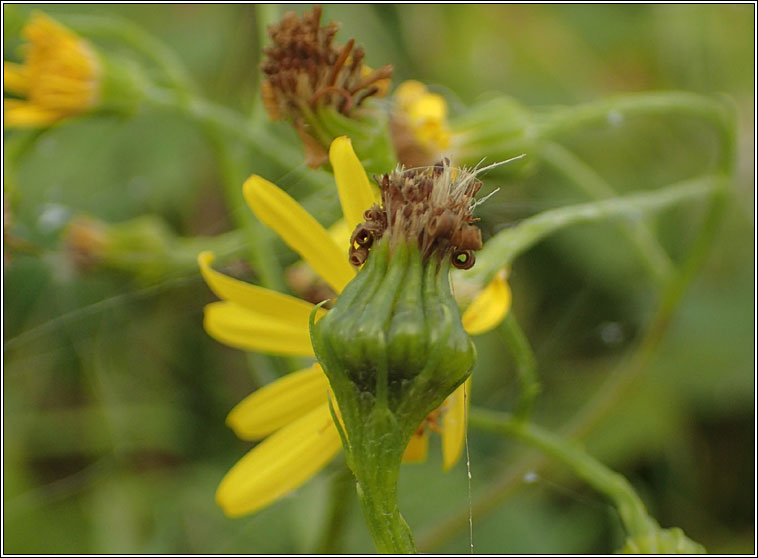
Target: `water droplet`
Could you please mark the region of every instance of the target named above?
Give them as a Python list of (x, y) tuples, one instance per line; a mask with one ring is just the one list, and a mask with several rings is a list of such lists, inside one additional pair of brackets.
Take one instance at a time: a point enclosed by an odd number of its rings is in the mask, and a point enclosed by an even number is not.
[(526, 484), (531, 484), (536, 482), (539, 480), (539, 476), (536, 472), (532, 471), (528, 471), (530, 472), (525, 473), (523, 479)]
[(37, 227), (43, 232), (49, 233), (58, 230), (64, 226), (70, 218), (71, 212), (70, 208), (57, 204), (46, 204), (43, 208), (37, 220)]
[(622, 124), (624, 119), (623, 114), (617, 110), (613, 110), (608, 112), (607, 117), (607, 121), (609, 125), (614, 126), (618, 126)]
[(623, 328), (621, 324), (617, 322), (605, 322), (599, 326), (599, 334), (602, 342), (608, 345), (617, 345), (623, 342), (625, 337)]

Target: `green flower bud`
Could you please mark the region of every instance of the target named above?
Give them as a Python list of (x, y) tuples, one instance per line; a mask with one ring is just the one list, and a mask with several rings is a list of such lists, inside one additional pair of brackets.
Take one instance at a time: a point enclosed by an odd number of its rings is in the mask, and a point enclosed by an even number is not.
[(310, 328), (314, 350), (330, 382), (341, 417), (341, 426), (348, 462), (357, 479), (363, 508), (380, 550), (409, 549), (410, 535), (395, 505), (396, 480), (402, 456), (413, 433), (428, 414), (435, 410), (470, 374), (475, 361), (475, 348), (465, 331), (449, 282), (449, 266), (468, 267), (474, 262), (473, 250), (481, 248), (481, 234), (473, 224), (474, 196), (481, 185), (472, 172), (454, 169), (445, 161), (435, 166), (387, 173), (378, 181), (382, 191), (382, 204), (373, 206), (363, 214), (366, 220), (353, 231), (350, 260), (354, 265), (365, 265), (343, 291), (332, 309)]
[(232, 251), (240, 244), (236, 233), (228, 233), (214, 237), (181, 237), (174, 234), (164, 221), (154, 215), (144, 215), (136, 218), (118, 223), (107, 223), (88, 216), (78, 216), (70, 221), (63, 232), (64, 248), (70, 262), (81, 272), (89, 272), (96, 269), (108, 269), (126, 273), (135, 277), (142, 283), (149, 284), (164, 280), (168, 277), (183, 274), (195, 268), (198, 252), (202, 250), (214, 250), (224, 253)]
[(467, 378), (475, 360), (475, 348), (463, 329), (457, 305), (450, 291), (448, 265), (439, 266), (434, 260), (423, 263), (420, 248), (414, 244), (402, 243), (390, 250), (388, 239), (382, 239), (374, 249), (366, 265), (338, 299), (333, 309), (314, 326), (313, 335), (316, 352), (329, 377), (346, 421), (341, 394), (356, 395), (368, 411), (376, 405), (386, 406), (407, 431), (407, 440), (397, 449), (401, 454), (419, 423)]
[(617, 552), (620, 554), (703, 554), (707, 553), (704, 547), (688, 538), (680, 528), (663, 529), (659, 528), (640, 535), (632, 536), (626, 539), (624, 547)]

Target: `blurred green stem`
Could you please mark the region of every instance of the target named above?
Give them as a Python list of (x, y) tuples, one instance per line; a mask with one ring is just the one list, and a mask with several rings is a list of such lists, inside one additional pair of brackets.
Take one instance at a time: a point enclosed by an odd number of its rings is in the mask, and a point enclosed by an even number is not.
[(714, 126), (721, 136), (722, 147), (720, 169), (728, 172), (734, 158), (736, 138), (734, 112), (733, 107), (725, 102), (693, 93), (672, 91), (630, 94), (621, 95), (559, 110), (552, 113), (537, 125), (535, 136), (544, 141), (595, 124), (605, 124), (616, 125), (621, 123), (624, 117), (646, 115), (668, 116), (678, 115), (702, 119)]
[(317, 554), (336, 554), (341, 553), (345, 531), (349, 519), (350, 503), (355, 490), (355, 480), (352, 472), (343, 461), (337, 474), (331, 479), (330, 506), (327, 519), (317, 549)]
[[(269, 26), (280, 20), (280, 9), (279, 5), (273, 4), (254, 4), (256, 29), (258, 42), (258, 51), (262, 53), (267, 41), (268, 34), (267, 31)], [(249, 119), (250, 124), (255, 127), (261, 127), (265, 125), (267, 118), (262, 102), (262, 98), (260, 94), (255, 96), (255, 101)], [(256, 90), (259, 90), (262, 77), (260, 73), (255, 73), (254, 77)]]
[[(678, 270), (667, 282), (663, 288), (661, 298), (652, 322), (631, 358), (618, 368), (561, 433), (564, 439), (578, 439), (586, 435), (602, 421), (650, 364), (676, 309), (708, 254), (719, 229), (727, 199), (727, 191), (720, 182), (710, 190), (708, 212), (688, 257)], [(525, 472), (539, 470), (549, 463), (545, 457), (538, 458), (530, 457), (520, 461), (493, 482), (486, 493), (475, 499), (471, 509), (436, 524), (418, 537), (418, 545), (422, 552), (428, 552), (455, 533), (468, 525), (470, 514), (478, 518), (492, 510), (513, 489), (521, 483)], [(722, 178), (721, 183), (728, 183), (729, 178)]]
[[(592, 199), (597, 200), (608, 198), (616, 195), (615, 191), (605, 182), (595, 170), (567, 149), (557, 143), (547, 142), (540, 147), (539, 156), (542, 160), (572, 182)], [(620, 221), (617, 226), (625, 234), (639, 254), (652, 276), (660, 283), (666, 280), (673, 271), (673, 265), (668, 255), (661, 247), (647, 225), (644, 221)]]
[(612, 500), (618, 510), (628, 536), (632, 537), (646, 534), (659, 528), (657, 523), (649, 517), (642, 501), (626, 478), (610, 469), (590, 456), (572, 442), (532, 424), (506, 414), (472, 407), (469, 412), (468, 420), (471, 427), (513, 437), (544, 452), (547, 456), (556, 460), (567, 466), (581, 479)]
[(181, 94), (188, 96), (196, 90), (195, 84), (183, 65), (175, 55), (173, 51), (152, 35), (134, 23), (110, 14), (106, 16), (78, 15), (62, 18), (74, 30), (86, 36), (110, 38), (121, 42), (151, 61), (160, 69), (167, 79), (171, 87)]
[(633, 220), (638, 219), (645, 213), (659, 211), (686, 201), (711, 195), (717, 190), (723, 190), (726, 177), (719, 175), (715, 176), (711, 175), (682, 182), (652, 191), (647, 191), (589, 203), (572, 205), (542, 212), (498, 233), (489, 240), (477, 256), (477, 266), (467, 273), (471, 281), (478, 281), (483, 285), (487, 284), (502, 267), (510, 265), (515, 258), (549, 235), (568, 226), (612, 218), (622, 217)]
[(211, 126), (243, 141), (261, 157), (269, 160), (286, 172), (296, 175), (299, 180), (310, 183), (313, 190), (320, 190), (322, 186), (326, 186), (326, 175), (309, 169), (302, 169), (303, 155), (290, 145), (272, 134), (263, 127), (254, 127), (239, 113), (196, 96), (192, 96), (186, 99), (169, 90), (151, 86), (146, 90), (146, 97), (153, 106), (176, 111), (205, 126)]
[[(223, 181), (228, 208), (240, 229), (244, 232), (250, 263), (265, 287), (277, 290), (284, 290), (283, 271), (271, 249), (272, 234), (247, 209), (242, 194), (242, 181), (244, 174), (237, 163), (226, 136), (229, 132), (288, 171), (299, 158), (292, 149), (272, 137), (264, 137), (265, 132), (258, 133), (255, 128), (247, 124), (244, 118), (230, 110), (207, 101), (197, 95), (197, 88), (181, 62), (168, 47), (138, 26), (120, 18), (92, 16), (76, 16), (66, 19), (70, 26), (85, 35), (111, 38), (121, 42), (143, 55), (160, 69), (166, 78), (170, 89), (163, 89), (152, 85), (146, 86), (146, 99), (155, 106), (176, 110), (201, 124), (209, 141), (216, 151)], [(276, 366), (277, 362), (268, 363), (271, 357), (265, 357), (259, 364), (267, 371), (271, 364), (282, 373), (297, 367), (300, 363), (295, 359), (284, 359), (284, 367)]]
[(226, 137), (211, 125), (207, 125), (206, 134), (216, 152), (219, 163), (228, 208), (237, 224), (245, 233), (246, 245), (251, 265), (259, 277), (262, 285), (271, 289), (284, 290), (283, 271), (271, 248), (271, 233), (257, 220), (252, 211), (248, 209), (242, 194), (242, 182), (245, 174), (239, 167), (229, 146)]
[(252, 127), (243, 116), (231, 110), (196, 96), (191, 97), (186, 103), (173, 91), (152, 86), (146, 90), (146, 97), (153, 106), (177, 111), (200, 123), (207, 125), (212, 125), (237, 138), (244, 141), (261, 155), (269, 159), (285, 170), (290, 170), (303, 158), (292, 147), (263, 130)]
[(500, 324), (498, 328), (504, 342), (514, 357), (520, 384), (520, 392), (514, 415), (518, 420), (526, 420), (530, 415), (536, 397), (541, 390), (536, 371), (536, 360), (528, 340), (511, 309), (507, 316)]
[(585, 435), (596, 426), (607, 415), (642, 372), (651, 362), (673, 315), (685, 294), (688, 286), (692, 282), (707, 256), (716, 237), (723, 217), (727, 199), (727, 188), (714, 188), (709, 197), (709, 204), (704, 223), (699, 231), (689, 255), (680, 268), (663, 287), (660, 302), (652, 322), (636, 351), (628, 363), (611, 375), (601, 388), (584, 406), (567, 427), (567, 434), (573, 437), (580, 437)]
[[(131, 22), (111, 16), (73, 16), (65, 19), (71, 27), (82, 34), (116, 39), (142, 54), (159, 68), (168, 80), (171, 90), (163, 90), (152, 86), (147, 89), (147, 97), (152, 103), (165, 108), (172, 108), (184, 113), (203, 124), (206, 133), (217, 154), (221, 168), (228, 205), (240, 228), (246, 232), (248, 249), (253, 267), (259, 275), (264, 286), (275, 289), (283, 287), (281, 268), (273, 257), (263, 227), (253, 216), (251, 212), (237, 210), (246, 205), (242, 198), (240, 177), (245, 175), (238, 169), (222, 131), (231, 131), (249, 141), (257, 140), (257, 136), (251, 133), (242, 116), (197, 97), (195, 84), (181, 62), (170, 49), (152, 35)], [(255, 141), (253, 147), (260, 148), (262, 144), (272, 145), (269, 141)], [(285, 168), (289, 168), (288, 164), (276, 157), (272, 157)]]
[[(211, 123), (206, 123), (204, 127), (208, 138), (215, 148), (220, 166), (228, 208), (240, 228), (244, 233), (249, 260), (261, 283), (264, 287), (286, 293), (286, 286), (284, 282), (284, 272), (272, 249), (273, 233), (261, 223), (247, 206), (242, 193), (242, 179), (244, 172), (239, 167), (226, 137)], [(301, 361), (294, 357), (275, 357), (266, 355), (259, 359), (248, 360), (248, 364), (262, 368), (261, 371), (254, 370), (258, 380), (263, 376), (270, 375), (271, 368), (278, 370), (278, 377), (301, 367)]]

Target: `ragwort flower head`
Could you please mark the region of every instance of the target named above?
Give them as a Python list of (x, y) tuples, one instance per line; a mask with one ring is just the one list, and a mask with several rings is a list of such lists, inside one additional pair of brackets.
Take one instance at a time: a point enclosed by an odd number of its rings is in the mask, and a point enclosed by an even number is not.
[(25, 99), (4, 99), (5, 114), (4, 121), (7, 126), (33, 126), (48, 125), (66, 117), (87, 112), (97, 105), (100, 97), (102, 66), (100, 59), (88, 42), (41, 12), (35, 12), (22, 32), (27, 41), (24, 64), (16, 64), (4, 61), (4, 88), (11, 93), (19, 95)]
[(372, 245), (386, 235), (392, 245), (405, 241), (412, 241), (419, 247), (423, 261), (428, 260), (434, 253), (440, 261), (451, 255), (454, 267), (467, 269), (474, 265), (474, 251), (482, 247), (481, 231), (474, 224), (473, 209), (475, 205), (474, 197), (482, 185), (474, 173), (451, 168), (449, 160), (444, 160), (433, 166), (409, 169), (400, 167), (391, 173), (383, 175), (379, 182), (383, 203), (373, 205), (364, 214), (366, 220), (355, 229), (351, 237), (350, 254), (351, 263), (357, 266), (363, 264)]
[[(320, 365), (316, 365), (290, 374), (256, 391), (240, 402), (227, 416), (227, 423), (241, 439), (260, 442), (226, 474), (217, 491), (216, 501), (228, 516), (239, 516), (257, 511), (292, 491), (313, 476), (335, 456), (342, 446), (329, 406), (329, 383)], [(211, 267), (213, 255), (205, 251), (198, 259), (204, 278), (211, 289), (222, 300), (206, 305), (204, 325), (207, 332), (218, 341), (237, 348), (273, 354), (314, 357), (307, 321), (315, 305), (293, 297), (243, 282), (218, 272)], [(259, 176), (251, 176), (242, 188), (250, 208), (314, 269), (337, 294), (357, 275), (348, 260), (348, 247), (341, 248), (324, 228), (285, 192)], [(441, 404), (440, 410), (421, 423), (409, 442), (404, 457), (406, 461), (421, 461), (427, 456), (428, 426), (442, 433), (443, 467), (449, 469), (460, 458), (465, 430), (464, 410), (466, 398), (463, 384)], [(334, 141), (329, 152), (345, 220), (352, 230), (364, 221), (364, 212), (375, 203), (375, 194), (349, 140), (342, 136)], [(510, 292), (503, 278), (498, 277), (471, 304), (463, 315), (464, 327), (473, 332), (482, 333), (496, 326), (510, 307)], [(317, 309), (316, 320), (329, 314), (323, 309)]]
[(421, 421), (433, 422), (435, 410), (469, 377), (476, 358), (475, 347), (466, 332), (450, 286), (450, 267), (469, 268), (474, 264), (474, 251), (482, 247), (481, 233), (474, 223), (475, 196), (481, 186), (475, 172), (454, 168), (445, 160), (433, 166), (405, 170), (402, 166), (378, 179), (383, 201), (364, 211), (365, 221), (355, 228), (351, 240), (351, 263), (364, 266), (346, 287), (328, 314), (310, 325), (314, 350), (328, 378), (341, 419), (338, 426), (348, 463), (357, 480), (358, 496), (378, 550), (413, 549), (412, 535), (398, 509), (396, 495), (400, 462)]
[[(409, 80), (400, 84), (392, 94), (390, 125), (392, 141), (398, 161), (407, 167), (429, 166), (442, 158), (447, 157), (462, 164), (475, 165), (484, 160), (510, 160), (535, 151), (535, 138), (533, 117), (522, 105), (510, 97), (498, 96), (480, 101), (451, 118), (447, 102), (443, 96), (433, 92), (424, 84), (415, 80)], [(525, 158), (501, 168), (501, 172), (519, 175), (534, 168), (534, 162)]]
[(24, 62), (20, 64), (4, 61), (4, 90), (16, 98), (4, 98), (4, 125), (10, 127), (40, 127), (49, 126), (67, 118), (87, 113), (97, 109), (108, 109), (128, 113), (134, 111), (144, 97), (145, 81), (137, 66), (128, 61), (105, 56), (86, 40), (41, 12), (35, 12), (21, 32), (28, 42), (23, 47)]
[(394, 147), (399, 161), (407, 167), (419, 167), (433, 164), (450, 151), (452, 134), (448, 122), (448, 110), (447, 103), (441, 95), (430, 92), (425, 84), (415, 80), (409, 80), (400, 84), (393, 93), (393, 106), (390, 123)]

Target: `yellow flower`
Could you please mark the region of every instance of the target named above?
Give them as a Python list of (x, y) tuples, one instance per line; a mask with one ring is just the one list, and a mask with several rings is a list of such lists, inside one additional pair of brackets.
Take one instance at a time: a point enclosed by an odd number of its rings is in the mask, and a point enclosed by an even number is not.
[(86, 112), (98, 104), (100, 89), (101, 63), (88, 42), (41, 12), (35, 12), (21, 34), (30, 42), (26, 46), (24, 64), (17, 64), (4, 61), (4, 89), (10, 93), (20, 96), (25, 99), (4, 99), (4, 125), (14, 127), (43, 126), (51, 124), (66, 117)]
[(394, 105), (391, 122), (393, 138), (399, 161), (409, 167), (415, 167), (434, 164), (450, 146), (452, 134), (447, 121), (447, 103), (442, 96), (428, 91), (427, 86), (418, 81), (410, 80), (404, 82), (397, 87), (393, 95)]
[[(217, 490), (216, 501), (228, 516), (239, 516), (259, 510), (294, 489), (314, 475), (334, 457), (342, 445), (329, 409), (328, 398), (329, 383), (319, 364), (288, 375), (256, 391), (240, 402), (227, 416), (227, 423), (240, 438), (253, 441), (263, 440), (227, 473)], [(223, 300), (206, 305), (204, 325), (207, 332), (218, 341), (237, 348), (268, 353), (314, 357), (308, 324), (313, 305), (300, 299), (236, 280), (212, 269), (213, 254), (204, 251), (198, 258), (203, 277), (213, 292)], [(246, 201), (262, 222), (274, 230), (339, 294), (356, 273), (347, 258), (347, 244), (341, 248), (323, 227), (284, 191), (255, 174), (244, 183), (243, 190)], [(374, 203), (374, 192), (348, 137), (339, 137), (332, 143), (329, 153), (344, 217), (349, 231), (362, 222), (364, 211)], [(468, 381), (447, 398), (432, 422), (441, 433), (444, 467), (449, 468), (460, 458), (465, 432), (465, 395), (470, 385)], [(510, 291), (503, 277), (498, 276), (480, 295), (463, 315), (464, 326), (470, 332), (479, 333), (489, 330), (500, 322), (510, 306)], [(426, 457), (426, 429), (421, 429), (409, 445), (404, 459), (415, 462)], [(317, 320), (327, 312), (322, 309), (317, 312)]]

